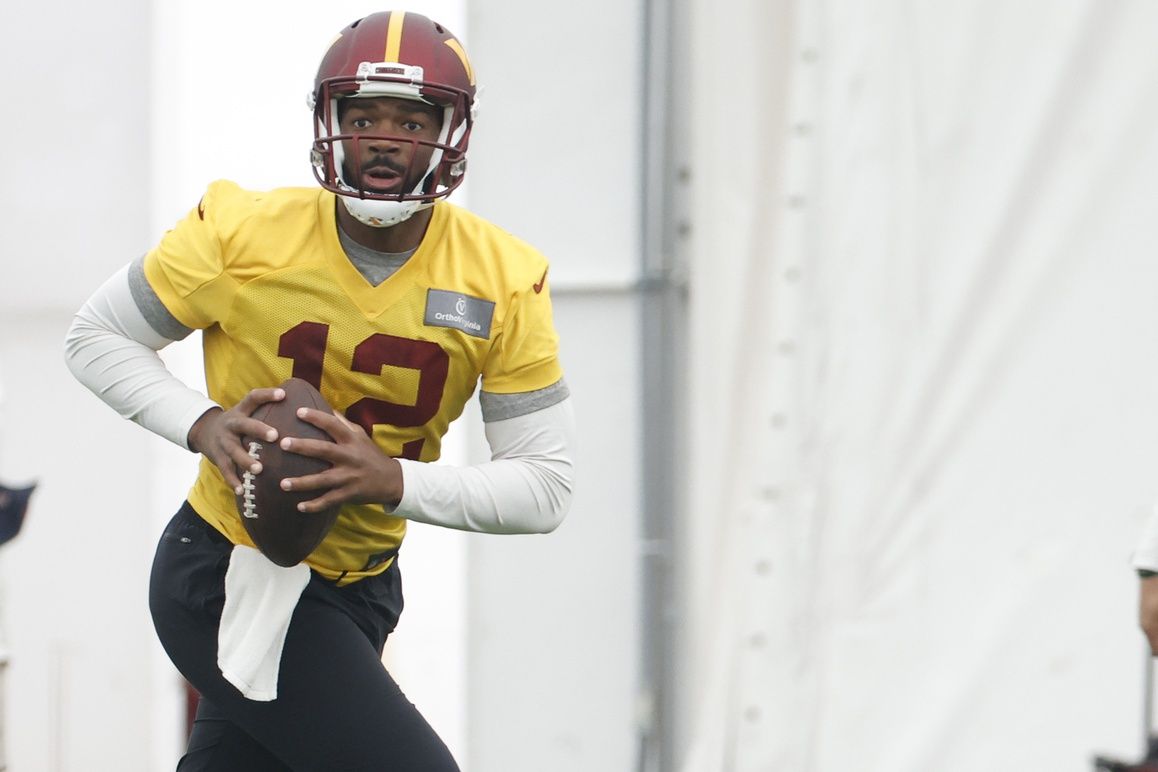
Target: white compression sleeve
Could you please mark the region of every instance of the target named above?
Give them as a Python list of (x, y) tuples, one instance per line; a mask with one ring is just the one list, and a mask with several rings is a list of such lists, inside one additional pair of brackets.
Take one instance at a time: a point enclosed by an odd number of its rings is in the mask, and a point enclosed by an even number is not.
[(126, 266), (111, 277), (89, 298), (76, 314), (65, 339), (65, 357), (68, 367), (78, 380), (122, 416), (183, 447), (188, 449), (188, 431), (200, 416), (217, 405), (203, 394), (190, 388), (171, 374), (156, 352), (173, 341), (158, 334), (149, 324), (133, 299)]
[(470, 531), (490, 533), (545, 533), (555, 529), (562, 521), (571, 503), (573, 476), (571, 453), (574, 447), (575, 422), (571, 402), (569, 397), (549, 407), (527, 414), (486, 424), (485, 429), (492, 456), (491, 462), (465, 467), (452, 467), (399, 459), (403, 475), (403, 497), (393, 514), (415, 521)]

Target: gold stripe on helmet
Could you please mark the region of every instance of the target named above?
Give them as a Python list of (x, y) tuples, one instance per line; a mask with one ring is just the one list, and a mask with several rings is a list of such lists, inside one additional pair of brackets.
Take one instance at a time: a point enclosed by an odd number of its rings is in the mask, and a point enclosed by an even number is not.
[(400, 51), (404, 21), (406, 12), (402, 11), (391, 11), (387, 30), (384, 62), (399, 62)]
[(465, 51), (459, 42), (455, 38), (451, 38), (443, 42), (455, 52), (462, 62), (470, 83), (472, 86), (476, 85), (474, 71)]

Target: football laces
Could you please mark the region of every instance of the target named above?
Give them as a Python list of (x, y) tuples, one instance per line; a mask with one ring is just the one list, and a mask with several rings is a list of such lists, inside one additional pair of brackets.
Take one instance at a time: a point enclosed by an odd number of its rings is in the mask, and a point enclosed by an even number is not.
[[(243, 476), (243, 508), (242, 513), (244, 517), (252, 519), (258, 518), (254, 479), (255, 475), (247, 469)], [(248, 455), (255, 460), (260, 460), (261, 443), (253, 441), (249, 443)]]

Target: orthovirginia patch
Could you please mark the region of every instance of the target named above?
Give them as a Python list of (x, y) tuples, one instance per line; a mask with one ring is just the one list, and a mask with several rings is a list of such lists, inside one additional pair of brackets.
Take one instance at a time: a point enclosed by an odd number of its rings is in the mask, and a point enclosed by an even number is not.
[(425, 325), (444, 327), (460, 330), (470, 335), (484, 339), (489, 339), (495, 303), (456, 292), (433, 289), (428, 289), (424, 321)]

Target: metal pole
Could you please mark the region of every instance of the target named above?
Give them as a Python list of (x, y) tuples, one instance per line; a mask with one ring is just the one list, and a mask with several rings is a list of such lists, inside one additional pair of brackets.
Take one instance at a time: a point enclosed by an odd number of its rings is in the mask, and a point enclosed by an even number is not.
[(685, 253), (688, 228), (684, 212), (689, 172), (675, 160), (685, 157), (686, 103), (686, 37), (683, 32), (688, 0), (642, 0), (645, 41), (642, 64), (643, 107), (640, 186), (641, 218), (642, 405), (642, 531), (640, 535), (641, 627), (638, 772), (672, 772), (675, 768), (675, 664), (676, 594), (674, 568), (679, 548), (680, 523), (686, 515), (685, 498), (679, 490), (684, 443), (684, 353), (687, 312)]

